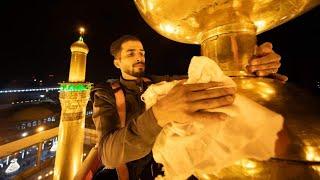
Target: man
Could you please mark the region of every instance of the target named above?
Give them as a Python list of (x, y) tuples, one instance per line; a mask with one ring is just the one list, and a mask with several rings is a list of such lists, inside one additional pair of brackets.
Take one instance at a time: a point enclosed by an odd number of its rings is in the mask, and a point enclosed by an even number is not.
[[(126, 113), (125, 125), (122, 128), (117, 109), (114, 91), (108, 83), (96, 86), (92, 91), (93, 103), (93, 119), (97, 129), (99, 141), (98, 151), (102, 162), (107, 168), (116, 168), (126, 164), (129, 174), (130, 179), (149, 179), (157, 176), (157, 164), (153, 162), (151, 150), (155, 140), (162, 127), (173, 120), (177, 120), (182, 123), (190, 121), (195, 118), (210, 118), (218, 121), (223, 120), (226, 115), (222, 113), (214, 112), (203, 112), (202, 109), (216, 108), (232, 104), (234, 100), (235, 88), (223, 88), (207, 90), (206, 89), (222, 85), (218, 82), (185, 85), (181, 83), (176, 86), (163, 98), (159, 101), (150, 109), (145, 111), (144, 103), (140, 99), (141, 95), (151, 82), (145, 80), (144, 76), (145, 66), (145, 52), (142, 43), (138, 38), (129, 35), (125, 35), (112, 43), (110, 51), (114, 58), (114, 65), (121, 71), (120, 84), (125, 95)], [(257, 48), (257, 58), (252, 60), (248, 67), (248, 71), (253, 72), (260, 76), (265, 76), (276, 73), (280, 65), (280, 56), (273, 52), (271, 43), (266, 43)], [(278, 75), (281, 80), (286, 80), (285, 77)]]

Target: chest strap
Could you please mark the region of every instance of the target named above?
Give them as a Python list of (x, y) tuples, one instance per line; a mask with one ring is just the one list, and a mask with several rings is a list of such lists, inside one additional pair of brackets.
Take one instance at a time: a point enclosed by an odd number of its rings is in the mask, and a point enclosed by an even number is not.
[[(119, 82), (113, 82), (112, 81), (111, 86), (114, 91), (114, 94), (116, 102), (117, 111), (119, 116), (121, 129), (123, 127), (125, 127), (126, 121), (126, 109), (125, 98), (124, 93), (121, 87)], [(116, 168), (117, 173), (118, 177), (119, 180), (129, 180), (129, 172), (127, 167), (126, 164), (121, 164), (120, 166)]]

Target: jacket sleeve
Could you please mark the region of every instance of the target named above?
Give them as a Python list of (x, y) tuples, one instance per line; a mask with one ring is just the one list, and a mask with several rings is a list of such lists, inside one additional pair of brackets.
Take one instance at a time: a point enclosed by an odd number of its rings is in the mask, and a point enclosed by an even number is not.
[(93, 119), (97, 129), (99, 142), (98, 147), (99, 154), (104, 165), (109, 168), (113, 168), (117, 167), (121, 164), (142, 158), (143, 157), (150, 153), (156, 137), (162, 128), (158, 125), (151, 109), (146, 111), (137, 118), (128, 122), (124, 128), (120, 128), (120, 122), (117, 111), (115, 100), (113, 93), (108, 93), (102, 90), (97, 90), (93, 96)]

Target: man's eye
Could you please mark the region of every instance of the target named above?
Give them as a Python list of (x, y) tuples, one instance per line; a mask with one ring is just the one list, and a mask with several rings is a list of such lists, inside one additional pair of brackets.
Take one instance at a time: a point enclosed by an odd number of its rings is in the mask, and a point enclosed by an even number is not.
[(134, 53), (130, 53), (126, 55), (129, 57), (134, 56)]

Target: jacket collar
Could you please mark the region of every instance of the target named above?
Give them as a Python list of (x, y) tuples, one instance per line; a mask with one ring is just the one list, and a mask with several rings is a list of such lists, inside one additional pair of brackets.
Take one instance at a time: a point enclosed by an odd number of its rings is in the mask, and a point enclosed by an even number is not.
[(121, 85), (125, 86), (128, 89), (132, 90), (136, 92), (140, 92), (140, 93), (144, 91), (146, 86), (145, 85), (145, 84), (142, 78), (141, 79), (133, 80), (128, 80), (124, 79), (121, 75), (120, 77), (120, 81)]

